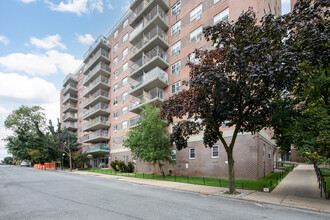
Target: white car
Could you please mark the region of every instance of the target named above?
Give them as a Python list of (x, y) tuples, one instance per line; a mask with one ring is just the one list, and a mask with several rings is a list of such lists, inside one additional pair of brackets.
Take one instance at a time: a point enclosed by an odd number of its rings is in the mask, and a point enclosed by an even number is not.
[(22, 167), (28, 167), (29, 165), (29, 163), (28, 162), (24, 162), (24, 161), (19, 165)]

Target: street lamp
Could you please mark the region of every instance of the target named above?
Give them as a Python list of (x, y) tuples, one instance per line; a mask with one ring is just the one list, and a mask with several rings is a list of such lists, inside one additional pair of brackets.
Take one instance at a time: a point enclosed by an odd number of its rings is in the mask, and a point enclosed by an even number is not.
[(62, 156), (62, 170), (64, 170), (64, 159), (65, 153), (63, 153)]

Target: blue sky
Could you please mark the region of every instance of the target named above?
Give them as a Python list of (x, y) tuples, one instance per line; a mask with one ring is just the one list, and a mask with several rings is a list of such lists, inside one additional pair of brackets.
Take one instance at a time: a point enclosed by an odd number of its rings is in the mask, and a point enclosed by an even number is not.
[[(0, 7), (0, 161), (5, 155), (4, 148), (5, 144), (1, 139), (11, 133), (4, 129), (3, 123), (6, 117), (12, 110), (16, 109), (21, 105), (39, 105), (44, 108), (48, 119), (55, 121), (59, 116), (60, 103), (59, 94), (65, 75), (76, 70), (82, 62), (82, 57), (89, 47), (100, 34), (106, 35), (127, 10), (129, 6), (129, 0), (0, 0)], [(288, 12), (290, 0), (282, 0), (282, 7), (284, 12)]]

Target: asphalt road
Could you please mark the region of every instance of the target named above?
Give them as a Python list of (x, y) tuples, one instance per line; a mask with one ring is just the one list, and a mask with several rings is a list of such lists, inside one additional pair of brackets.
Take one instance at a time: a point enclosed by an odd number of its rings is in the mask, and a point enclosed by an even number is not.
[(81, 220), (85, 219), (100, 220), (109, 219), (113, 220), (120, 219), (164, 219), (168, 220), (177, 219), (246, 219), (286, 219), (295, 220), (330, 219), (330, 214), (316, 212), (273, 205), (264, 204), (214, 196), (207, 196), (193, 193), (161, 188), (102, 178), (50, 171), (37, 170), (32, 168), (25, 168), (0, 165), (0, 220), (22, 219), (54, 219), (58, 220), (68, 219), (73, 220), (77, 219)]

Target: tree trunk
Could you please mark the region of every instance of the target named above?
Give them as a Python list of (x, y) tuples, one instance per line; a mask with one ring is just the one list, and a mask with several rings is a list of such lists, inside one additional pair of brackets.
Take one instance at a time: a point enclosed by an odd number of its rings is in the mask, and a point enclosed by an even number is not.
[(234, 165), (234, 161), (233, 156), (232, 149), (229, 149), (228, 153), (227, 151), (228, 161), (228, 166), (229, 182), (229, 193), (232, 194), (236, 193), (235, 180)]
[(70, 171), (71, 173), (72, 171), (72, 155), (70, 150), (68, 155), (69, 155)]
[(165, 174), (162, 167), (163, 167), (163, 164), (159, 163), (158, 164), (159, 167), (163, 178), (165, 177)]

